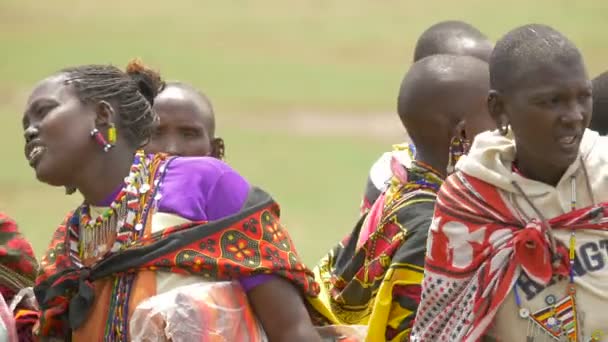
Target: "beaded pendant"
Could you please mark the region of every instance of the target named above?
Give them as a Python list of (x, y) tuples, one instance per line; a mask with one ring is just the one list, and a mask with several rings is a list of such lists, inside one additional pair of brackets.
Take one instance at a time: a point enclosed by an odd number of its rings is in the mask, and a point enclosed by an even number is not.
[(142, 229), (136, 230), (141, 226), (140, 199), (151, 189), (148, 184), (149, 176), (146, 165), (146, 157), (140, 150), (136, 155), (128, 177), (126, 177), (124, 187), (107, 209), (93, 220), (90, 213), (90, 207), (84, 203), (79, 210), (79, 245), (78, 249), (80, 260), (86, 265), (90, 265), (103, 257), (109, 252), (115, 252), (122, 248), (125, 244), (133, 240)]
[[(574, 292), (564, 297), (553, 304), (547, 306), (535, 312), (531, 313), (525, 308), (520, 308), (520, 317), (528, 320), (527, 337), (527, 341), (533, 341), (537, 338), (550, 338), (556, 341), (578, 341), (579, 330)], [(553, 295), (546, 298), (555, 298)]]
[[(580, 328), (578, 313), (576, 307), (576, 286), (574, 282), (574, 264), (576, 255), (575, 250), (576, 244), (575, 231), (571, 230), (569, 242), (569, 283), (567, 286), (566, 295), (557, 301), (554, 295), (547, 296), (546, 300), (547, 306), (539, 310), (532, 313), (527, 309), (522, 307), (516, 284), (514, 286), (514, 292), (516, 303), (519, 308), (519, 316), (523, 319), (528, 320), (527, 338), (527, 342), (533, 342), (537, 337), (542, 340), (550, 338), (556, 341), (579, 342)], [(571, 209), (576, 210), (576, 188), (575, 178), (571, 177)]]

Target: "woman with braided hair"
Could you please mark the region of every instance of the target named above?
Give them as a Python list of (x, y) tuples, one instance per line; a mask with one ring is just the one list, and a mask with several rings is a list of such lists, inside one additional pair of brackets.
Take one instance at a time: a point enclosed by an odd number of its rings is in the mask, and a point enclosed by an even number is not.
[(215, 281), (238, 281), (269, 341), (319, 341), (320, 337), (313, 327), (302, 298), (306, 295), (315, 297), (318, 289), (309, 270), (301, 263), (287, 232), (281, 225), (279, 206), (267, 193), (251, 185), (230, 167), (214, 157), (171, 157), (163, 154), (147, 155), (138, 149), (147, 143), (157, 122), (153, 103), (161, 84), (160, 77), (137, 60), (128, 64), (126, 72), (109, 65), (87, 65), (65, 69), (39, 83), (29, 97), (23, 119), (26, 143), (25, 155), (40, 182), (75, 189), (83, 195), (83, 204), (70, 213), (56, 230), (48, 250), (41, 262), (41, 272), (36, 282), (35, 293), (41, 309), (41, 317), (35, 330), (43, 339), (55, 339), (127, 341), (134, 332), (130, 327), (131, 315), (142, 301), (182, 286)]

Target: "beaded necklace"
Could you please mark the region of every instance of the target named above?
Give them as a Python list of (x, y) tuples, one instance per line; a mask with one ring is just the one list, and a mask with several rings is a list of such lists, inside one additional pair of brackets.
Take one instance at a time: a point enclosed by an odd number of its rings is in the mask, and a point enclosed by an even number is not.
[[(566, 287), (566, 294), (562, 298), (558, 299), (552, 294), (548, 295), (545, 299), (547, 306), (534, 312), (522, 306), (521, 299), (517, 286), (517, 281), (513, 286), (515, 300), (519, 310), (519, 317), (528, 321), (527, 334), (527, 341), (533, 341), (537, 337), (543, 337), (558, 341), (576, 342), (581, 341), (580, 336), (582, 333), (582, 324), (579, 313), (576, 306), (576, 286), (574, 280), (574, 267), (576, 255), (576, 231), (571, 227), (568, 246), (569, 262), (569, 274), (568, 278), (569, 282)], [(571, 199), (570, 208), (572, 212), (577, 209), (576, 184), (575, 176), (571, 176)], [(603, 331), (597, 330), (592, 333), (590, 337), (586, 338), (584, 342), (598, 342), (603, 336)], [(514, 162), (512, 167), (514, 172), (521, 174)]]
[[(150, 159), (146, 157), (143, 151), (138, 151), (135, 155), (129, 174), (125, 179), (124, 186), (109, 207), (100, 215), (94, 219), (91, 218), (89, 205), (83, 204), (77, 211), (71, 221), (70, 231), (77, 241), (77, 250), (72, 250), (72, 257), (78, 264), (90, 266), (107, 256), (125, 249), (135, 241), (143, 236), (146, 223), (150, 210), (154, 210), (161, 196), (157, 191), (163, 178), (166, 165), (163, 158)], [(115, 276), (104, 333), (105, 338), (114, 341), (127, 341), (128, 331), (128, 318), (130, 295), (136, 273), (127, 273)]]
[(393, 163), (392, 168), (398, 167), (402, 170), (397, 170), (393, 169), (393, 174), (402, 174), (399, 176), (395, 176), (391, 179), (391, 183), (386, 192), (384, 211), (388, 213), (392, 210), (397, 210), (401, 204), (408, 200), (415, 191), (421, 190), (434, 195), (438, 192), (443, 180), (441, 174), (428, 164), (414, 159), (410, 168), (407, 168), (401, 164)]
[(444, 178), (442, 174), (431, 166), (423, 162), (418, 160), (414, 160), (410, 171), (408, 174), (408, 183), (405, 187), (409, 189), (407, 190), (426, 189), (431, 191), (436, 194), (443, 183)]
[(94, 219), (91, 216), (91, 207), (85, 203), (78, 209), (79, 247), (79, 256), (85, 264), (93, 263), (110, 251), (115, 253), (120, 247), (120, 243), (137, 237), (124, 233), (132, 231), (137, 225), (136, 233), (141, 231), (143, 226), (141, 221), (142, 217), (138, 213), (140, 195), (145, 193), (148, 175), (145, 165), (145, 158), (141, 152), (135, 155), (134, 162), (130, 169), (130, 174), (125, 179), (124, 185), (117, 196), (105, 211)]

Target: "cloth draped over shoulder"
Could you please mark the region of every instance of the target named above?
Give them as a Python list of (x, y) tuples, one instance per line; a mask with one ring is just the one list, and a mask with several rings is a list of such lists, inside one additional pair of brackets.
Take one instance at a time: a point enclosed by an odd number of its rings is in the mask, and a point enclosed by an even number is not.
[(78, 241), (78, 229), (68, 228), (75, 215), (69, 214), (54, 234), (52, 242), (42, 261), (42, 270), (36, 282), (35, 293), (41, 308), (42, 315), (36, 332), (42, 337), (66, 337), (70, 335), (70, 331), (79, 327), (87, 317), (93, 298), (94, 281), (100, 279), (126, 273), (150, 270), (200, 276), (211, 281), (227, 281), (250, 275), (271, 274), (284, 278), (300, 289), (302, 294), (312, 298), (316, 297), (318, 290), (311, 271), (301, 262), (287, 231), (281, 224), (279, 205), (263, 190), (252, 186), (241, 212), (213, 222), (196, 222), (168, 228), (160, 232), (151, 234), (135, 241), (124, 250), (109, 254), (91, 267), (84, 267), (70, 247)]
[(8, 301), (23, 288), (29, 287), (33, 286), (38, 270), (38, 264), (34, 255), (31, 244), (21, 235), (15, 222), (4, 214), (0, 213), (0, 285), (2, 288), (2, 293), (6, 300)]
[(411, 341), (479, 341), (491, 325), (499, 308), (522, 271), (536, 283), (545, 285), (554, 277), (568, 276), (569, 262), (567, 248), (559, 244), (552, 251), (548, 229), (590, 229), (605, 230), (608, 225), (608, 202), (572, 211), (543, 222), (535, 219), (525, 222), (514, 211), (495, 186), (458, 171), (449, 177), (438, 194), (435, 215), (429, 232), (422, 297), (411, 336)]
[[(320, 285), (321, 291), (319, 297), (311, 302), (318, 315), (332, 324), (352, 324), (368, 325), (368, 339), (377, 339), (381, 336), (388, 341), (401, 341), (406, 339), (410, 331), (420, 296), (420, 283), (422, 282), (427, 230), (431, 222), (435, 200), (435, 193), (442, 181), (441, 176), (414, 161), (408, 168), (394, 158), (392, 158), (393, 177), (388, 188), (374, 203), (369, 211), (361, 217), (351, 233), (322, 259), (314, 270), (315, 278)], [(429, 180), (435, 186), (424, 185)]]
[(390, 186), (393, 173), (391, 165), (392, 161), (395, 160), (408, 169), (415, 158), (415, 145), (405, 143), (393, 145), (393, 149), (389, 152), (384, 153), (372, 166), (369, 173), (360, 207), (360, 214), (363, 215), (368, 212), (379, 197)]
[[(0, 292), (8, 305), (15, 299), (19, 300), (16, 296), (21, 290), (33, 286), (38, 270), (38, 265), (31, 245), (21, 234), (15, 221), (4, 214), (0, 213)], [(14, 303), (15, 309), (13, 313), (15, 318), (17, 331), (20, 341), (30, 341), (32, 338), (32, 328), (35, 322), (38, 318), (38, 313), (34, 307), (20, 303)]]

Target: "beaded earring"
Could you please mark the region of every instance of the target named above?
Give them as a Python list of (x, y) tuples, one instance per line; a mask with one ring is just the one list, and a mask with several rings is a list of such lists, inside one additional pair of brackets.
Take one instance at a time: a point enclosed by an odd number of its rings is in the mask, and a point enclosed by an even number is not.
[(112, 122), (108, 130), (108, 141), (96, 127), (90, 132), (90, 136), (95, 139), (98, 144), (103, 147), (104, 152), (108, 152), (114, 145), (116, 141), (116, 130), (115, 126)]
[(447, 168), (446, 170), (448, 175), (455, 171), (455, 166), (458, 161), (461, 157), (467, 153), (470, 147), (470, 142), (465, 138), (455, 136), (451, 140), (449, 150), (449, 158)]
[(114, 124), (115, 123), (110, 123), (110, 127), (108, 129), (108, 140), (109, 144), (113, 146), (116, 142), (117, 138), (116, 133), (116, 128)]

